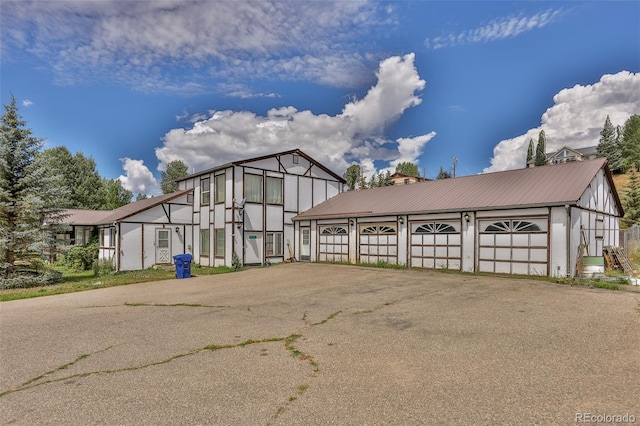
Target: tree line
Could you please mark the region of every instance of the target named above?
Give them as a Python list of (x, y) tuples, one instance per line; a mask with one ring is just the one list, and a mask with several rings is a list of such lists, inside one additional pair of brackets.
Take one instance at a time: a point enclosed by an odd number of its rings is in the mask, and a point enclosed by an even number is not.
[[(56, 245), (55, 236), (68, 230), (64, 222), (66, 209), (112, 210), (130, 203), (134, 194), (123, 187), (120, 180), (101, 177), (97, 170), (95, 160), (80, 153), (73, 154), (63, 146), (43, 150), (44, 140), (32, 135), (32, 131), (19, 113), (15, 97), (11, 96), (9, 104), (5, 104), (0, 126), (0, 273), (6, 277), (15, 271), (16, 260), (37, 256), (46, 260), (49, 251)], [(187, 165), (180, 160), (169, 163), (166, 171), (162, 173), (162, 189), (165, 194), (176, 190), (176, 179), (187, 175)], [(138, 194), (136, 200), (147, 198), (147, 194)]]

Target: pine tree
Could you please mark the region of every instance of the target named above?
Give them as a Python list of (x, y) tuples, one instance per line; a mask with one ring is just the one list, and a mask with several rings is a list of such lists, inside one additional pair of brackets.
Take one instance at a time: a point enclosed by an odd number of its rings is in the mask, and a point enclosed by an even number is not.
[(343, 176), (346, 182), (347, 187), (349, 191), (355, 190), (360, 180), (361, 170), (360, 166), (357, 164), (353, 164), (347, 168), (347, 170)]
[(439, 174), (437, 175), (436, 179), (444, 179), (451, 178), (452, 176), (450, 172), (444, 170), (442, 166), (440, 166)]
[(66, 199), (65, 188), (59, 175), (49, 170), (39, 154), (43, 144), (42, 140), (31, 135), (31, 130), (25, 127), (26, 123), (18, 113), (15, 97), (11, 96), (10, 105), (4, 105), (5, 111), (1, 119), (0, 144), (0, 267), (6, 276), (14, 272), (16, 260), (34, 254), (44, 257), (51, 250), (56, 230), (63, 218), (60, 200)]
[(630, 227), (636, 224), (640, 225), (640, 184), (635, 166), (632, 166), (630, 172), (630, 179), (624, 195), (623, 202), (624, 216), (621, 221), (622, 227)]
[(168, 194), (177, 191), (177, 180), (184, 177), (188, 175), (188, 166), (183, 161), (179, 160), (175, 160), (168, 163), (166, 170), (161, 172), (162, 179), (161, 182), (161, 188), (164, 194)]
[(96, 210), (101, 208), (103, 204), (102, 193), (102, 179), (97, 170), (95, 161), (90, 157), (86, 157), (81, 153), (77, 153), (72, 155), (66, 147), (62, 146), (45, 150), (40, 155), (46, 163), (49, 169), (54, 170), (62, 177), (64, 186), (69, 190), (69, 198), (61, 203), (64, 208), (82, 209), (91, 209)]
[(533, 158), (534, 152), (534, 142), (532, 138), (531, 138), (529, 142), (529, 143), (526, 160), (526, 168), (530, 168), (530, 164)]
[(538, 142), (536, 147), (535, 166), (542, 166), (546, 164), (546, 139), (544, 130), (541, 130), (539, 134)]
[(623, 166), (626, 171), (632, 167), (630, 166), (635, 166), (636, 170), (640, 170), (640, 115), (632, 115), (625, 123), (622, 139), (621, 148), (623, 160)]
[(600, 133), (601, 137), (600, 137), (596, 152), (596, 157), (605, 158), (609, 161), (609, 167), (613, 173), (619, 173), (622, 167), (622, 158), (617, 136), (616, 131), (610, 120), (609, 114), (607, 116), (603, 128)]

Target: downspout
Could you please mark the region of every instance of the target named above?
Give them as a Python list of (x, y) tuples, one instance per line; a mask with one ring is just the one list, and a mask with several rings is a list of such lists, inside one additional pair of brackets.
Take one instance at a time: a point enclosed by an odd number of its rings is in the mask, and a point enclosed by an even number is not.
[(116, 254), (115, 252), (116, 260), (116, 271), (120, 273), (120, 260), (121, 240), (121, 236), (120, 223), (116, 222), (114, 222), (115, 227), (116, 229), (117, 239)]
[(567, 266), (566, 273), (567, 277), (573, 277), (573, 272), (571, 260), (571, 249), (572, 239), (571, 230), (572, 226), (571, 209), (571, 205), (565, 205), (567, 226), (566, 224), (566, 258), (567, 256), (566, 262)]

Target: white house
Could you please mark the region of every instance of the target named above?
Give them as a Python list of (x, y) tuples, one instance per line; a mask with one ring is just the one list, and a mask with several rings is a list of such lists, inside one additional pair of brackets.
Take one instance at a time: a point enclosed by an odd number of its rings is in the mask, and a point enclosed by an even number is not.
[(232, 265), (235, 260), (247, 265), (255, 265), (273, 262), (281, 262), (291, 257), (296, 249), (303, 258), (310, 255), (297, 249), (292, 218), (342, 192), (344, 179), (299, 150), (295, 149), (278, 153), (229, 163), (190, 175), (178, 181), (178, 188), (182, 190), (194, 189), (192, 220), (193, 227), (192, 242), (188, 252), (193, 254), (195, 262), (205, 266)]
[(619, 219), (624, 213), (605, 158), (471, 176), (422, 182), (412, 184), (345, 192), (294, 217), (295, 226), (296, 256), (300, 259), (357, 263), (387, 262), (422, 268), (442, 268), (454, 270), (549, 276), (575, 276), (580, 244), (584, 244), (591, 256), (602, 256), (602, 247), (619, 245)]
[(68, 216), (66, 220), (72, 227), (71, 235), (75, 237), (74, 246), (89, 243), (89, 238), (94, 230), (99, 231), (99, 260), (111, 262), (117, 271), (140, 270), (149, 268), (157, 264), (172, 264), (174, 255), (190, 252), (192, 238), (193, 190), (184, 190), (134, 202), (114, 210), (109, 211), (67, 210)]

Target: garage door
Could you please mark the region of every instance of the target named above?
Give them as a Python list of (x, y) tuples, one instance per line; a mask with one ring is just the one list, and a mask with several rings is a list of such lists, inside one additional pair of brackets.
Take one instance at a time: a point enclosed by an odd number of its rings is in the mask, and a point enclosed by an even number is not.
[(333, 225), (329, 226), (319, 226), (319, 246), (318, 257), (319, 261), (344, 262), (348, 262), (348, 238), (347, 225)]
[(541, 218), (528, 218), (489, 220), (480, 220), (479, 225), (479, 271), (486, 272), (532, 275), (548, 275), (548, 226), (547, 217)]
[(359, 238), (359, 261), (362, 263), (376, 263), (381, 262), (397, 264), (397, 225), (394, 223), (386, 224), (366, 224), (360, 225)]
[(414, 267), (438, 269), (444, 269), (461, 270), (461, 246), (460, 221), (432, 221), (428, 222), (411, 223), (411, 230), (410, 265)]

